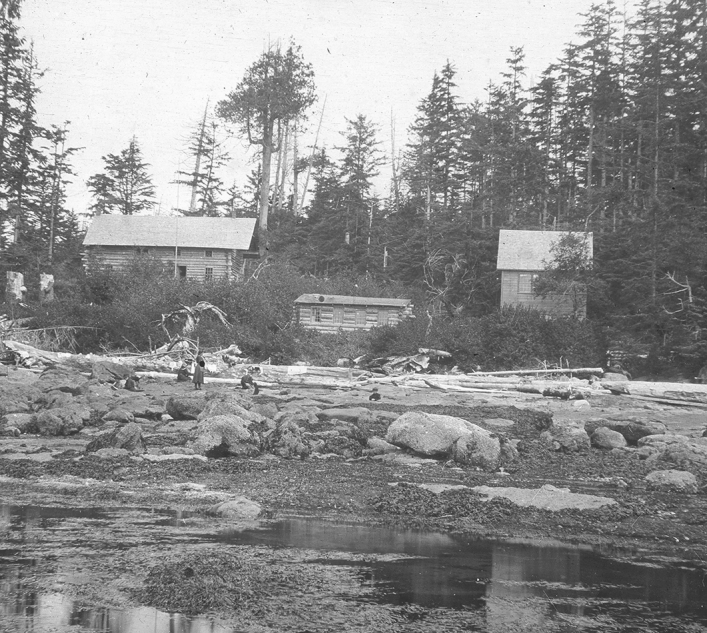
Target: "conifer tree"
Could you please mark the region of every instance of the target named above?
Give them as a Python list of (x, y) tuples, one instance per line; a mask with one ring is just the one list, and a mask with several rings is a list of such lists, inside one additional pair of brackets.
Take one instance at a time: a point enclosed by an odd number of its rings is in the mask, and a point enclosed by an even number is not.
[(126, 148), (118, 154), (109, 154), (103, 157), (105, 165), (105, 171), (88, 178), (87, 185), (94, 198), (94, 202), (91, 208), (95, 214), (104, 213), (121, 213), (125, 215), (132, 215), (152, 208), (155, 204), (154, 199), (155, 190), (152, 184), (152, 178), (148, 170), (149, 165), (143, 159), (137, 139), (133, 137)]

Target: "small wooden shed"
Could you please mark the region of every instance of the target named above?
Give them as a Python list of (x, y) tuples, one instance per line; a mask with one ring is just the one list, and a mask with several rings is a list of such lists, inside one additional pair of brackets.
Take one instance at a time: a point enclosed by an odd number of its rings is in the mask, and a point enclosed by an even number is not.
[(232, 278), (244, 274), (247, 260), (258, 255), (252, 248), (256, 222), (255, 218), (150, 216), (100, 215), (93, 218), (84, 240), (84, 264), (87, 269), (92, 265), (115, 268), (123, 267), (138, 255), (146, 255), (162, 262), (165, 268), (179, 277), (208, 281), (221, 278)]
[[(552, 248), (562, 237), (569, 235), (567, 231), (500, 230), (497, 267), (501, 274), (501, 305), (523, 306), (535, 309), (556, 316), (571, 315), (575, 313), (576, 306), (572, 297), (560, 294), (554, 294), (543, 297), (535, 295), (533, 284), (539, 273), (545, 269), (547, 263), (551, 263), (553, 257)], [(593, 257), (593, 233), (585, 233), (589, 257)], [(586, 300), (582, 304), (583, 313), (578, 316), (586, 316)]]
[(295, 316), (296, 322), (306, 328), (327, 332), (335, 332), (341, 329), (349, 331), (388, 325), (395, 326), (403, 319), (411, 316), (413, 307), (409, 299), (363, 297), (357, 296), (310, 294), (303, 294), (295, 300)]

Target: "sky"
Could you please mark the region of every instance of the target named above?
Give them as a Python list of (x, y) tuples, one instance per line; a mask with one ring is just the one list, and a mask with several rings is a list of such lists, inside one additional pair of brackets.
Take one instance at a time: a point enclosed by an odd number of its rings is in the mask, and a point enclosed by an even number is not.
[[(498, 82), (512, 47), (525, 47), (528, 84), (561, 55), (565, 46), (572, 41), (590, 0), (24, 0), (20, 24), (45, 74), (39, 81), (38, 122), (46, 126), (70, 121), (68, 146), (83, 148), (71, 159), (77, 174), (68, 190), (68, 207), (83, 215), (91, 201), (84, 181), (103, 170), (102, 156), (124, 150), (135, 135), (150, 169), (157, 194), (155, 212), (169, 215), (174, 207), (188, 207), (189, 189), (172, 183), (178, 170), (194, 169), (185, 149), (188, 135), (198, 124), (208, 103), (214, 105), (236, 87), (246, 70), (269, 46), (294, 40), (314, 70), (318, 100), (309, 112), (308, 128), (299, 142), (301, 155), (311, 150), (321, 116), (320, 146), (333, 148), (342, 144), (346, 121), (362, 113), (378, 126), (379, 149), (389, 158), (393, 142), (397, 153), (403, 148), (419, 102), (430, 92), (434, 73), (450, 61), (456, 69), (457, 93), (462, 104), (484, 99), (489, 81)], [(253, 167), (254, 149), (234, 136), (228, 142), (231, 161), (222, 175), (227, 184), (245, 184), (245, 176)], [(376, 185), (381, 194), (390, 180), (390, 165), (384, 165)]]

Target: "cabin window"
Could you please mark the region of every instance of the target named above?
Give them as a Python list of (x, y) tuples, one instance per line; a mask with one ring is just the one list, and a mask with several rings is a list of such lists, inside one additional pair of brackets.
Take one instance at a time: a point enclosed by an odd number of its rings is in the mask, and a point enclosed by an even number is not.
[(177, 250), (177, 256), (181, 256), (184, 255), (184, 249), (180, 247), (178, 247)]
[(211, 250), (205, 250), (204, 255), (207, 258), (212, 258), (213, 256), (213, 251)]
[(379, 326), (383, 326), (388, 325), (389, 319), (389, 314), (387, 310), (381, 310), (383, 309), (379, 310), (378, 309), (377, 319), (377, 323)]
[(335, 306), (333, 309), (333, 321), (335, 325), (343, 325), (344, 317), (344, 310), (343, 306)]
[(538, 276), (537, 274), (527, 273), (519, 273), (518, 282), (518, 293), (533, 294), (533, 289), (534, 283)]
[(322, 321), (322, 310), (320, 306), (313, 306), (312, 309), (312, 315), (311, 319), (313, 323), (321, 323)]
[(148, 255), (149, 253), (149, 248), (147, 247), (136, 247), (135, 250), (138, 255)]
[(208, 281), (212, 281), (213, 279), (213, 268), (211, 267), (206, 267), (205, 270), (205, 280)]
[(356, 311), (355, 319), (355, 323), (357, 327), (366, 327), (366, 309), (360, 309)]
[(178, 275), (180, 279), (186, 279), (187, 277), (187, 267), (185, 266), (178, 266)]

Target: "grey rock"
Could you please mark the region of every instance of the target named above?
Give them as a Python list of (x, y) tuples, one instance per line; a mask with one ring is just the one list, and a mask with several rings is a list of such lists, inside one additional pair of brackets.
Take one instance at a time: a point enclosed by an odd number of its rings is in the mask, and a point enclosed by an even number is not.
[(107, 382), (111, 383), (128, 378), (133, 372), (133, 368), (128, 367), (119, 363), (108, 361), (99, 361), (92, 364), (91, 371), (91, 378), (100, 382)]
[(10, 413), (3, 416), (4, 423), (8, 426), (16, 428), (22, 433), (33, 433), (37, 431), (34, 415), (29, 413)]
[(107, 459), (114, 458), (118, 458), (128, 456), (132, 453), (124, 448), (101, 448), (94, 452), (95, 455), (101, 458)]
[(230, 392), (229, 394), (220, 394), (209, 399), (197, 418), (198, 420), (202, 420), (216, 416), (227, 415), (233, 415), (249, 422), (258, 423), (264, 423), (265, 417), (254, 411), (249, 410), (250, 403), (245, 401), (243, 397)]
[(117, 408), (110, 411), (101, 417), (104, 422), (114, 421), (123, 424), (136, 421), (132, 413), (121, 408)]
[(293, 421), (289, 419), (285, 419), (277, 424), (276, 428), (266, 434), (265, 440), (268, 450), (274, 454), (287, 459), (299, 458), (303, 458), (309, 455), (312, 449), (309, 443), (305, 440), (304, 433), (301, 427)]
[(95, 452), (103, 448), (121, 448), (125, 449), (130, 453), (139, 455), (146, 452), (145, 445), (140, 427), (134, 423), (129, 423), (115, 429), (107, 430), (96, 435), (86, 448), (87, 453)]
[(39, 377), (38, 385), (43, 392), (54, 391), (60, 391), (75, 395), (80, 395), (88, 393), (89, 379), (76, 370), (66, 367), (59, 366), (45, 369)]
[(91, 412), (87, 407), (73, 406), (42, 410), (35, 418), (35, 425), (40, 435), (56, 436), (57, 435), (70, 435), (79, 432), (85, 425), (90, 420)]
[(159, 453), (165, 455), (176, 454), (191, 455), (196, 454), (194, 450), (185, 446), (165, 446), (160, 449)]
[(585, 421), (585, 429), (590, 436), (597, 428), (604, 427), (620, 433), (626, 440), (630, 444), (634, 445), (643, 437), (651, 435), (665, 434), (668, 431), (666, 425), (656, 420), (634, 415), (624, 415), (620, 416), (611, 416), (608, 418), (593, 418)]
[(203, 392), (198, 392), (186, 395), (173, 396), (167, 401), (166, 408), (167, 413), (175, 420), (193, 419), (196, 420), (206, 405), (207, 401), (207, 395)]
[(260, 441), (258, 435), (250, 429), (252, 422), (234, 415), (215, 415), (215, 416), (201, 420), (196, 428), (195, 437), (188, 445), (196, 454), (205, 455), (213, 451), (222, 452), (226, 454), (238, 456), (252, 456), (260, 453)]
[(271, 402), (266, 403), (260, 403), (254, 404), (250, 409), (251, 411), (260, 415), (266, 418), (274, 419), (278, 412), (278, 409), (275, 403)]
[(408, 449), (425, 456), (446, 457), (452, 456), (461, 463), (492, 469), (496, 468), (500, 454), (500, 440), (490, 432), (460, 418), (417, 412), (409, 412), (402, 415), (390, 425), (385, 438), (387, 442)]
[(375, 421), (375, 417), (370, 410), (364, 407), (352, 407), (348, 408), (332, 408), (319, 411), (316, 415), (319, 420), (324, 421), (338, 420), (363, 424), (367, 423), (371, 423)]
[(626, 446), (627, 442), (624, 436), (618, 432), (606, 427), (599, 427), (590, 435), (591, 445), (597, 448), (609, 450), (617, 448), (622, 448)]
[(653, 471), (645, 477), (649, 489), (658, 490), (668, 492), (676, 492), (688, 494), (696, 494), (698, 491), (698, 483), (695, 475), (688, 471), (672, 470), (663, 470)]
[(401, 451), (401, 448), (390, 443), (381, 438), (373, 436), (367, 439), (367, 449), (363, 452), (368, 455), (380, 455), (390, 453), (396, 453)]
[(262, 508), (260, 504), (242, 496), (235, 499), (219, 503), (209, 508), (210, 513), (229, 518), (252, 520), (257, 518), (262, 513)]
[(541, 441), (553, 450), (557, 451), (572, 452), (581, 452), (590, 448), (590, 439), (582, 424), (574, 420), (560, 419), (553, 419), (552, 426), (540, 435)]

